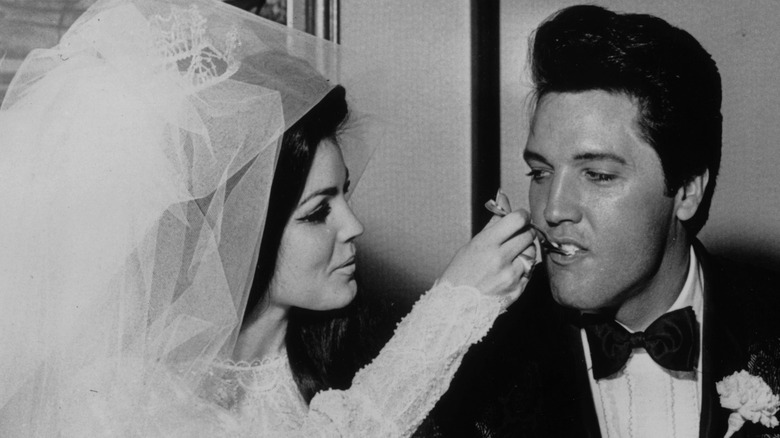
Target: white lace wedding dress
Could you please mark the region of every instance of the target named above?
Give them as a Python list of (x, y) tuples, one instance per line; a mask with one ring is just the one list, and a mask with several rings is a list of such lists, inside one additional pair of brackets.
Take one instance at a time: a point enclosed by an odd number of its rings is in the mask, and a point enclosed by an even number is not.
[(481, 339), (487, 332), (503, 307), (500, 299), (485, 296), (473, 288), (438, 285), (424, 295), (398, 326), (393, 337), (375, 360), (356, 375), (350, 390), (328, 390), (317, 394), (308, 407), (294, 382), (286, 353), (254, 363), (221, 363), (214, 365), (223, 377), (211, 389), (216, 400), (231, 413), (225, 422), (236, 436), (273, 437), (405, 437), (411, 435), (447, 388), (469, 346)]
[[(363, 74), (376, 66), (353, 60), (337, 46), (309, 37), (214, 0), (99, 0), (72, 26), (55, 48), (32, 52), (18, 72), (0, 108), (0, 204), (6, 207), (0, 220), (0, 371), (0, 437), (402, 437), (411, 435), (444, 392), (468, 347), (483, 337), (506, 303), (469, 287), (436, 286), (419, 300), (378, 357), (356, 375), (349, 390), (323, 390), (307, 405), (299, 395), (285, 355), (253, 364), (230, 364), (214, 359), (231, 357), (250, 289), (281, 135), (339, 82), (352, 91), (351, 108), (362, 108), (382, 121), (381, 82)], [(355, 129), (355, 148), (343, 137), (340, 144), (354, 181), (360, 173), (360, 147), (398, 138), (389, 129)]]

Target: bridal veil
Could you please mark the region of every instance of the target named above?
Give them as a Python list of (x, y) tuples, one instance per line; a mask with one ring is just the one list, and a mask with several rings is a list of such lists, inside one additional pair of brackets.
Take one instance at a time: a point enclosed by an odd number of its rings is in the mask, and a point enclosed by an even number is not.
[[(218, 412), (209, 408), (208, 394), (201, 394), (206, 379), (214, 378), (211, 362), (232, 353), (255, 265), (277, 153), (283, 132), (338, 83), (346, 85), (351, 105), (371, 112), (370, 71), (364, 71), (335, 45), (271, 23), (217, 1), (197, 0), (99, 0), (70, 29), (55, 48), (33, 51), (15, 76), (0, 110), (0, 343), (0, 436), (164, 436), (168, 427), (186, 436), (184, 424), (203, 429)], [(369, 126), (342, 144), (353, 178), (365, 166)]]

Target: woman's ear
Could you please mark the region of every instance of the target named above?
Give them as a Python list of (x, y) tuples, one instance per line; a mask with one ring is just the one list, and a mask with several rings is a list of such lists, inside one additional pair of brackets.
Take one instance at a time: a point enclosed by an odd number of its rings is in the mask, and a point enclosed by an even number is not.
[(703, 199), (705, 190), (709, 180), (709, 171), (705, 170), (703, 173), (692, 178), (680, 187), (675, 197), (676, 208), (675, 212), (678, 219), (682, 221), (686, 221), (694, 216)]

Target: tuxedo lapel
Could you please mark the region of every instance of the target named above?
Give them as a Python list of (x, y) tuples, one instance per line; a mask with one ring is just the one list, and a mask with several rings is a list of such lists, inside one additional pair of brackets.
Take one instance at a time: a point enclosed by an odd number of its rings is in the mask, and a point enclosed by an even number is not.
[(728, 425), (729, 411), (721, 407), (715, 385), (717, 381), (739, 369), (748, 355), (743, 346), (744, 344), (733, 324), (738, 315), (729, 314), (729, 309), (733, 309), (727, 299), (733, 294), (725, 288), (731, 288), (730, 282), (724, 278), (722, 269), (713, 265), (709, 255), (699, 243), (694, 246), (704, 274), (704, 301), (702, 363), (702, 400), (700, 424), (700, 438), (721, 437), (725, 435)]
[(566, 335), (574, 353), (575, 365), (574, 370), (582, 424), (583, 428), (583, 437), (592, 438), (601, 438), (600, 429), (590, 384), (589, 372), (586, 366), (585, 355), (580, 330), (576, 325), (568, 324)]
[(511, 398), (534, 400), (530, 406), (515, 410), (513, 424), (535, 424), (530, 428), (514, 427), (511, 433), (499, 433), (494, 436), (574, 437), (600, 438), (600, 430), (590, 386), (577, 318), (579, 312), (561, 307), (553, 299), (544, 273), (540, 272), (533, 289), (527, 290), (524, 298), (532, 300), (523, 307), (528, 313), (516, 316), (515, 321), (523, 321), (532, 325), (516, 329), (515, 333), (534, 333), (532, 344), (521, 348), (515, 347), (512, 351), (521, 356), (514, 367), (514, 375), (534, 376), (517, 385), (520, 395)]

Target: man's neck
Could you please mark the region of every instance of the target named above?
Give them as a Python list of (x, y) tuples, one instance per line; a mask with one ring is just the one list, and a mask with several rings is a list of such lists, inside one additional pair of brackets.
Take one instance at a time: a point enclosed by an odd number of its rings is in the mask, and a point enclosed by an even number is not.
[(644, 284), (640, 292), (635, 293), (625, 300), (618, 309), (615, 317), (617, 321), (634, 331), (644, 330), (671, 307), (683, 289), (688, 273), (690, 261), (690, 245), (681, 239), (670, 245), (655, 275)]

